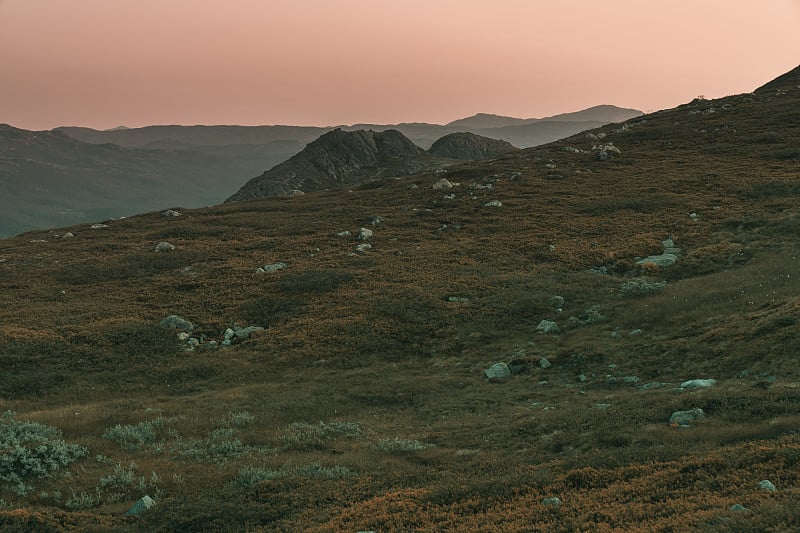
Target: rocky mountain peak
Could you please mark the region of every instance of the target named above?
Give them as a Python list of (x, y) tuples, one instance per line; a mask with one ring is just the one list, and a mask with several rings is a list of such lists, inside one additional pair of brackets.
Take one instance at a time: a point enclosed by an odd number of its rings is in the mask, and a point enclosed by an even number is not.
[(447, 135), (434, 142), (429, 151), (433, 155), (454, 159), (465, 160), (477, 160), (495, 156), (519, 150), (507, 141), (485, 137), (468, 132), (460, 132)]

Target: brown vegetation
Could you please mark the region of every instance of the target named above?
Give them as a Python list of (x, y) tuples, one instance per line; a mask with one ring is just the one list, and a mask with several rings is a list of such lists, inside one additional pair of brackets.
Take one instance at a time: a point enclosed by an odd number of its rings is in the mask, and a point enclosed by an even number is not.
[[(689, 104), (602, 129), (622, 154), (598, 161), (586, 135), (449, 170), (454, 200), (430, 186), (441, 176), (425, 174), (346, 192), (228, 204), (168, 218), (155, 213), (109, 222), (107, 228), (73, 227), (0, 240), (0, 410), (59, 429), (64, 441), (89, 450), (60, 476), (31, 480), (28, 493), (0, 484), (0, 529), (12, 531), (112, 530), (165, 531), (787, 531), (800, 529), (800, 454), (798, 373), (800, 286), (797, 276), (800, 159), (790, 150), (800, 144), (800, 92), (793, 85), (778, 95), (773, 91)], [(197, 324), (196, 334), (217, 340), (233, 325), (266, 327), (238, 345), (189, 351), (159, 321), (175, 313)], [(684, 253), (670, 268), (637, 267), (634, 259), (662, 252), (661, 241), (669, 237)], [(358, 241), (336, 233), (366, 226), (377, 214), (386, 219), (373, 228), (372, 251), (353, 254)], [(635, 278), (668, 282), (660, 292), (621, 298), (621, 284)], [(671, 412), (701, 407), (707, 415), (687, 428), (668, 427)], [(139, 519), (121, 517), (135, 500), (146, 493), (157, 499), (157, 507)], [(484, 379), (482, 370), (502, 360), (520, 372), (496, 383)], [(714, 377), (716, 387), (680, 391), (683, 380)], [(535, 333), (543, 318), (566, 326), (558, 336)], [(256, 268), (281, 260), (287, 269), (260, 275)], [(172, 254), (151, 251), (163, 239), (178, 247)], [(775, 493), (758, 488), (764, 478), (776, 484)], [(566, 300), (559, 314), (551, 301), (556, 294)], [(562, 505), (542, 503), (556, 496)], [(498, 198), (501, 208), (484, 207)]]

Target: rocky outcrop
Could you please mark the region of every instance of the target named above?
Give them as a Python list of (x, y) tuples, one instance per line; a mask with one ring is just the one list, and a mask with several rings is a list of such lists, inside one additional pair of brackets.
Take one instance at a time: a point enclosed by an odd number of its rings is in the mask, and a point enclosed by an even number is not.
[(225, 201), (230, 202), (270, 196), (289, 196), (294, 189), (310, 192), (356, 185), (376, 179), (403, 176), (429, 169), (445, 167), (448, 162), (432, 156), (416, 145), (396, 129), (380, 132), (361, 130), (348, 132), (338, 129), (325, 134), (306, 146), (303, 151), (246, 183), (238, 192)]
[(429, 151), (433, 155), (447, 158), (463, 160), (477, 160), (517, 151), (519, 149), (506, 141), (486, 137), (467, 132), (448, 134), (434, 142)]

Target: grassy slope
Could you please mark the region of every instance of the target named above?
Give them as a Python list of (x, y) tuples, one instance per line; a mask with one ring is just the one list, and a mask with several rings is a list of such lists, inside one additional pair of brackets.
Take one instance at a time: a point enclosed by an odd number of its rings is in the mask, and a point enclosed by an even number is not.
[[(422, 175), (344, 193), (258, 201), (191, 211), (176, 219), (147, 214), (115, 222), (105, 229), (69, 228), (77, 237), (63, 241), (47, 231), (0, 242), (0, 409), (61, 429), (65, 441), (84, 445), (90, 453), (70, 468), (71, 476), (37, 481), (29, 496), (0, 493), (10, 511), (0, 513), (0, 524), (11, 530), (75, 528), (162, 530), (444, 531), (577, 531), (780, 531), (798, 528), (800, 437), (798, 370), (800, 283), (796, 275), (800, 213), (798, 201), (800, 91), (791, 87), (782, 94), (770, 92), (700, 102), (600, 129), (623, 153), (609, 162), (563, 150), (566, 146), (589, 150), (595, 142), (583, 135), (509, 156), (450, 169), (444, 176), (459, 185), (450, 192), (430, 188), (440, 176)], [(215, 339), (232, 323), (270, 326), (267, 330), (232, 348), (184, 353), (157, 323), (168, 314), (183, 315)], [(104, 487), (97, 503), (80, 512), (61, 511), (70, 493), (93, 495), (100, 479), (133, 461), (145, 481), (116, 495)], [(116, 424), (131, 425), (164, 417), (152, 442), (128, 448), (101, 436)], [(664, 270), (636, 270), (632, 259), (659, 252), (667, 236), (686, 252), (680, 262)], [(606, 319), (550, 336), (534, 333), (541, 318), (564, 322), (595, 304)], [(618, 288), (633, 275), (669, 282), (664, 292), (651, 296), (621, 299)], [(356, 241), (335, 234), (364, 226), (377, 214), (386, 220), (374, 228), (373, 251), (351, 257)], [(519, 360), (528, 370), (499, 383), (486, 382), (482, 371), (493, 362)], [(137, 497), (158, 491), (158, 507), (141, 521), (118, 517)], [(683, 430), (667, 426), (673, 410), (703, 407), (708, 417)], [(296, 422), (331, 428), (339, 421), (359, 425), (360, 434), (302, 432)], [(717, 378), (714, 388), (681, 392), (675, 387), (689, 378)], [(387, 451), (384, 440), (399, 438), (430, 446), (417, 451)], [(236, 477), (248, 465), (273, 478), (249, 485)], [(668, 385), (645, 390), (621, 382), (625, 375)], [(255, 274), (255, 268), (280, 260), (290, 267), (275, 274)], [(254, 418), (241, 428), (230, 423), (230, 414), (246, 411)], [(159, 256), (151, 248), (166, 239), (178, 249)], [(770, 494), (757, 487), (761, 479), (771, 479), (779, 491)], [(549, 303), (554, 294), (567, 301), (561, 315)], [(541, 502), (555, 495), (564, 503), (556, 508)], [(468, 297), (468, 303), (447, 303), (448, 296)], [(552, 361), (552, 369), (538, 368), (541, 356)], [(586, 272), (607, 265), (607, 276)], [(729, 511), (738, 502), (750, 511)], [(502, 208), (483, 207), (497, 198)]]

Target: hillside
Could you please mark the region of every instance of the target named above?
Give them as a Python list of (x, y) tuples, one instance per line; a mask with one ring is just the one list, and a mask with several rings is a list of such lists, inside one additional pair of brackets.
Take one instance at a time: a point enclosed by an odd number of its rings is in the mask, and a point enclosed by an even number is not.
[(508, 154), (519, 149), (505, 141), (481, 136), (466, 132), (460, 132), (447, 135), (435, 141), (429, 150), (430, 154), (441, 157), (465, 161), (476, 160)]
[[(273, 160), (248, 152), (247, 148), (239, 148), (236, 158), (217, 154), (212, 148), (202, 153), (184, 150), (179, 146), (150, 150), (126, 148), (111, 144), (91, 144), (78, 141), (59, 131), (32, 132), (0, 124), (0, 188), (4, 192), (0, 201), (0, 239), (36, 228), (44, 228), (120, 217), (172, 206), (200, 207), (219, 203), (239, 187), (243, 176), (252, 175)], [(286, 155), (288, 149), (282, 145), (279, 151)]]
[(380, 132), (363, 130), (347, 131), (336, 129), (321, 136), (293, 157), (250, 180), (225, 202), (239, 201), (268, 196), (282, 196), (355, 186), (379, 179), (396, 177), (413, 174), (424, 170), (439, 169), (454, 162), (428, 154), (397, 130), (387, 130)]
[[(690, 103), (507, 155), (334, 192), (257, 200), (192, 210), (170, 218), (154, 211), (92, 228), (86, 225), (39, 231), (0, 241), (0, 428), (5, 455), (0, 464), (0, 528), (4, 531), (453, 531), (742, 532), (800, 530), (800, 371), (800, 283), (796, 266), (800, 245), (800, 67), (753, 93)], [(144, 494), (156, 505), (139, 517), (123, 515)], [(433, 187), (444, 177), (452, 188)]]

